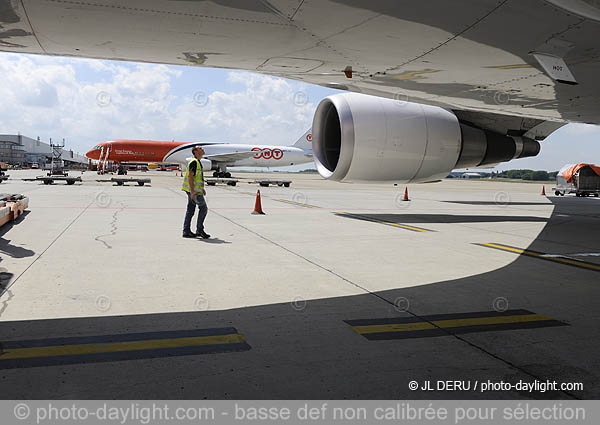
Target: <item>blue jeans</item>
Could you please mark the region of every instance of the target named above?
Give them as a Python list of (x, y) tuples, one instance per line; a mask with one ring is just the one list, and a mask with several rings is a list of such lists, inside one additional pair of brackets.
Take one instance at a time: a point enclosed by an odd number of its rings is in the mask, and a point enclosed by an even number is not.
[(189, 192), (186, 192), (188, 196), (187, 210), (186, 211), (183, 228), (183, 232), (191, 232), (191, 221), (193, 217), (195, 210), (196, 206), (198, 206), (198, 216), (197, 220), (196, 233), (204, 232), (204, 221), (206, 217), (208, 212), (208, 208), (203, 195), (196, 193), (195, 199), (192, 198)]

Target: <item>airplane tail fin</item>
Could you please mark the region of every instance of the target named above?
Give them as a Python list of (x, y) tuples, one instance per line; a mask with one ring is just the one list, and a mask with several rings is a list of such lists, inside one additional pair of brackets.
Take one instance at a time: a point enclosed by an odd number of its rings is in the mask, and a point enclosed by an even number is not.
[(294, 143), (293, 147), (299, 148), (303, 150), (308, 150), (312, 151), (312, 128), (310, 128)]

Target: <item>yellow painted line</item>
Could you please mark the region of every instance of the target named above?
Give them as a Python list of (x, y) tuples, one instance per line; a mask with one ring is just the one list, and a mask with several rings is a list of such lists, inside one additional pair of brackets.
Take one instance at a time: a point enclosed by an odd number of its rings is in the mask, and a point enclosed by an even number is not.
[(336, 214), (344, 215), (350, 217), (354, 217), (363, 220), (387, 225), (405, 229), (414, 231), (419, 232), (435, 232), (432, 230), (406, 225), (390, 222), (384, 220), (380, 220), (375, 218), (362, 216), (357, 214), (352, 214), (343, 212), (339, 212)]
[(77, 355), (94, 354), (167, 348), (169, 348), (237, 343), (245, 342), (244, 337), (240, 334), (225, 335), (181, 338), (148, 340), (142, 341), (130, 341), (111, 343), (89, 344), (37, 347), (31, 348), (7, 349), (0, 354), (0, 360), (13, 359)]
[(391, 222), (387, 222), (382, 220), (381, 223), (392, 226), (411, 230), (421, 232), (432, 232), (432, 230), (424, 229), (401, 224)]
[(600, 271), (600, 265), (595, 264), (573, 259), (558, 257), (548, 257), (547, 254), (537, 252), (503, 245), (491, 243), (482, 243), (478, 245), (480, 245), (505, 251), (542, 259), (544, 260), (556, 262), (584, 268), (596, 271)]
[(518, 69), (529, 68), (533, 68), (532, 65), (526, 64), (518, 64), (514, 65), (494, 66), (490, 66), (486, 68), (497, 69)]
[(320, 207), (308, 204), (299, 203), (299, 202), (292, 201), (281, 199), (274, 198), (273, 200), (280, 202), (287, 203), (293, 205), (309, 208), (312, 208), (319, 209)]
[[(482, 243), (481, 245), (499, 249), (511, 252), (522, 254), (526, 253), (527, 251), (523, 249), (515, 248), (502, 245), (500, 245), (492, 243)], [(532, 252), (529, 253), (533, 256), (539, 256), (539, 254)]]
[(411, 80), (422, 79), (426, 78), (421, 75), (422, 74), (426, 74), (439, 72), (441, 70), (431, 69), (424, 69), (426, 70), (418, 71), (408, 71), (391, 77), (397, 80)]
[(450, 328), (470, 326), (503, 324), (555, 320), (547, 316), (536, 314), (530, 314), (526, 315), (499, 316), (475, 318), (455, 319), (443, 320), (428, 322), (421, 322), (398, 324), (375, 325), (357, 326), (351, 327), (356, 333), (363, 334), (393, 332), (419, 331), (440, 328)]
[(432, 329), (436, 327), (429, 322), (414, 322), (416, 323), (396, 324), (374, 325), (355, 326), (351, 328), (356, 332), (360, 334), (380, 333), (387, 332), (418, 331)]

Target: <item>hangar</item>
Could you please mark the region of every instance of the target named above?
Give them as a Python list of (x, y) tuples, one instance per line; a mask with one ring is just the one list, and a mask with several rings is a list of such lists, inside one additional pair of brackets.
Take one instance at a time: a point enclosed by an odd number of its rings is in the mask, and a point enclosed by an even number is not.
[[(49, 143), (41, 141), (39, 137), (35, 139), (18, 134), (16, 135), (0, 134), (0, 162), (4, 162), (11, 165), (22, 166), (30, 166), (35, 163), (41, 167), (50, 162), (52, 157), (52, 149)], [(63, 149), (61, 158), (65, 163), (65, 165), (85, 165), (89, 162), (86, 157), (77, 153), (72, 150)]]

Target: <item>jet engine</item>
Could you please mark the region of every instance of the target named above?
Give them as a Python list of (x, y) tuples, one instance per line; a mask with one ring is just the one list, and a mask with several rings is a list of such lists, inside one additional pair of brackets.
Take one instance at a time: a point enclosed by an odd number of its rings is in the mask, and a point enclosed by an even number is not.
[(204, 158), (203, 158), (200, 160), (203, 170), (207, 171), (213, 169), (213, 166), (212, 161)]
[(540, 148), (539, 142), (528, 138), (507, 136), (461, 123), (453, 112), (439, 107), (352, 93), (346, 93), (330, 96), (322, 100), (318, 106), (313, 120), (312, 137), (313, 152), (318, 171), (325, 178), (342, 182), (362, 181), (425, 182), (444, 178), (452, 169), (477, 167), (496, 164), (514, 159), (538, 155)]

